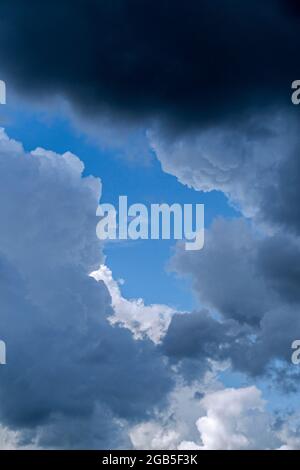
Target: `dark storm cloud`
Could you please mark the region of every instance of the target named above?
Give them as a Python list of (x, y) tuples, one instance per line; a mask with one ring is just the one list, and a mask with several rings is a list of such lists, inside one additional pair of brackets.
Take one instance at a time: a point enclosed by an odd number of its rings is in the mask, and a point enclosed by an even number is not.
[(227, 222), (221, 219), (215, 221), (211, 229), (206, 232), (204, 249), (198, 252), (192, 253), (179, 250), (172, 261), (173, 268), (180, 273), (192, 275), (194, 288), (201, 302), (205, 303), (210, 309), (218, 311), (227, 319), (233, 319), (242, 324), (257, 325), (266, 311), (274, 304), (274, 299), (266, 294), (265, 280), (256, 267), (257, 251), (257, 246), (254, 239), (254, 234), (243, 219)]
[(213, 318), (207, 311), (203, 310), (185, 314), (175, 314), (172, 318), (170, 325), (162, 344), (162, 351), (169, 359), (172, 364), (176, 364), (179, 372), (187, 381), (191, 380), (198, 379), (211, 369), (211, 365), (210, 360), (220, 361), (228, 359), (234, 342), (238, 341), (245, 336), (246, 328), (242, 328), (233, 321), (219, 321)]
[(300, 41), (296, 2), (291, 0), (289, 9), (286, 2), (278, 0), (243, 2), (239, 0), (191, 0), (187, 1), (119, 0), (114, 1), (96, 0), (73, 1), (3, 0), (1, 4), (0, 53), (1, 73), (23, 92), (39, 95), (63, 94), (72, 100), (75, 105), (85, 112), (91, 113), (106, 109), (125, 111), (129, 116), (156, 115), (184, 121), (208, 122), (238, 116), (250, 109), (290, 103), (290, 82), (300, 76), (300, 63), (297, 59)]
[(285, 157), (279, 164), (273, 180), (265, 181), (265, 186), (258, 194), (258, 199), (261, 213), (260, 216), (262, 220), (278, 226), (287, 228), (297, 234), (300, 235), (300, 206), (298, 202), (300, 199), (300, 186), (299, 182), (300, 170), (300, 158), (299, 125), (297, 126), (294, 138), (294, 149), (289, 153)]
[[(265, 238), (259, 237), (247, 222), (243, 220), (217, 220), (207, 232), (205, 249), (193, 254), (178, 249), (173, 261), (173, 266), (177, 273), (191, 275), (195, 290), (201, 302), (213, 312), (218, 313), (222, 321), (201, 312), (190, 315), (174, 315), (164, 342), (165, 353), (177, 362), (184, 361), (188, 364), (187, 359), (202, 362), (210, 358), (215, 360), (230, 359), (234, 368), (255, 376), (265, 373), (277, 359), (285, 362), (285, 367), (291, 363), (291, 344), (299, 335), (300, 330), (299, 266), (300, 253), (299, 240), (281, 232)], [(294, 374), (288, 381), (300, 379)]]
[(263, 276), (268, 280), (268, 284), (278, 293), (283, 300), (292, 303), (300, 303), (300, 292), (299, 288), (300, 284), (300, 248), (299, 241), (292, 238), (287, 235), (278, 235), (278, 236), (263, 240), (260, 245), (257, 255), (258, 266)]
[[(229, 326), (225, 323), (222, 324), (213, 319), (207, 312), (203, 311), (183, 315), (181, 314), (175, 314), (172, 319), (170, 326), (164, 339), (163, 346), (164, 351), (169, 357), (178, 358), (192, 358), (196, 356), (203, 358), (209, 357), (213, 357), (217, 355), (218, 346), (223, 342)], [(180, 341), (177, 340), (180, 336)]]

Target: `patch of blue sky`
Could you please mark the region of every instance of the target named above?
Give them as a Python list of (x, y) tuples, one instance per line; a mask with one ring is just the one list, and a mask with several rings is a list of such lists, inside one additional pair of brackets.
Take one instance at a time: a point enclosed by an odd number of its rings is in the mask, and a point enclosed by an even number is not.
[[(139, 164), (138, 161), (120, 157), (119, 152), (112, 149), (102, 150), (100, 146), (83, 132), (78, 131), (68, 115), (39, 107), (26, 105), (15, 98), (2, 110), (2, 122), (9, 136), (22, 142), (26, 150), (32, 150), (39, 146), (61, 153), (68, 151), (75, 153), (85, 163), (85, 173), (100, 177), (103, 184), (103, 193), (101, 201), (117, 205), (119, 195), (127, 195), (129, 204), (142, 203), (148, 206), (152, 203), (188, 203), (205, 205), (205, 226), (209, 226), (215, 217), (220, 216), (229, 218), (238, 216), (237, 212), (229, 205), (226, 198), (221, 192), (213, 191), (208, 193), (198, 192), (179, 183), (176, 178), (163, 172), (159, 163), (154, 156), (147, 164)], [(107, 244), (105, 250), (108, 266), (112, 269), (115, 279), (123, 279), (122, 294), (128, 298), (143, 298), (146, 303), (161, 303), (170, 305), (182, 311), (197, 308), (197, 301), (191, 292), (189, 280), (178, 279), (176, 275), (167, 269), (168, 263), (176, 242), (172, 240), (141, 240)]]

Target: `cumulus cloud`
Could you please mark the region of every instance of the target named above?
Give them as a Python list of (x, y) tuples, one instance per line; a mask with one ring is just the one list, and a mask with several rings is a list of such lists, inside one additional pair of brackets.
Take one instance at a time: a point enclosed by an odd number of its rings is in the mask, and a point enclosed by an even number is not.
[(200, 380), (196, 380), (188, 384), (180, 379), (178, 375), (177, 384), (168, 396), (166, 405), (162, 411), (153, 416), (151, 420), (143, 421), (132, 427), (129, 434), (132, 444), (135, 449), (177, 449), (182, 441), (188, 439), (198, 439), (198, 432), (195, 423), (195, 417), (205, 414), (202, 404), (202, 398), (208, 393), (212, 393), (223, 387), (216, 379), (218, 368), (217, 366), (210, 371), (207, 371), (205, 375)]
[(160, 343), (162, 339), (165, 335), (175, 311), (171, 308), (165, 305), (154, 304), (150, 305), (145, 305), (143, 299), (133, 299), (129, 300), (124, 298), (121, 293), (119, 283), (113, 279), (111, 270), (106, 265), (101, 265), (99, 269), (91, 273), (91, 276), (98, 281), (103, 281), (108, 289), (112, 300), (112, 305), (114, 313), (110, 318), (111, 324), (119, 324), (130, 330), (136, 339), (141, 339), (146, 336), (156, 344)]
[(237, 389), (226, 389), (209, 394), (204, 397), (202, 402), (205, 412), (205, 416), (200, 417), (197, 421), (196, 425), (200, 435), (200, 443), (184, 441), (179, 445), (179, 449), (184, 450), (190, 449), (207, 450), (216, 450), (221, 449), (225, 450), (248, 449), (264, 449), (276, 447), (280, 441), (274, 435), (270, 418), (265, 410), (265, 405), (260, 392), (255, 386)]
[(130, 435), (132, 443), (135, 449), (164, 450), (171, 450), (175, 448), (175, 443), (178, 439), (179, 435), (175, 430), (169, 429), (165, 430), (162, 425), (156, 422), (147, 422), (141, 424), (137, 426), (132, 430)]
[(204, 380), (188, 385), (179, 383), (170, 394), (167, 405), (164, 411), (151, 420), (140, 423), (130, 429), (130, 439), (135, 449), (170, 450), (174, 449), (183, 450), (214, 450), (295, 449), (299, 449), (299, 416), (296, 414), (278, 418), (267, 410), (266, 402), (262, 397), (261, 391), (255, 386), (236, 388), (226, 388), (216, 379), (215, 373), (208, 373)]
[[(40, 149), (30, 153), (24, 151), (21, 144), (8, 138), (2, 130), (0, 137), (0, 212), (2, 228), (0, 238), (1, 311), (0, 324), (1, 339), (7, 342), (7, 364), (1, 371), (0, 396), (0, 419), (3, 425), (12, 431), (17, 430), (24, 445), (29, 445), (34, 441), (35, 445), (47, 447), (101, 447), (126, 445), (126, 430), (120, 423), (134, 422), (142, 419), (162, 403), (172, 384), (171, 375), (159, 352), (150, 340), (136, 341), (127, 329), (112, 326), (108, 320), (113, 314), (110, 295), (103, 282), (97, 282), (87, 275), (102, 262), (101, 245), (96, 236), (96, 211), (100, 194), (100, 182), (95, 177), (82, 177), (83, 165), (78, 158), (69, 153), (62, 155)], [(82, 433), (81, 429), (90, 430)]]
[(185, 254), (180, 247), (172, 261), (172, 268), (184, 274), (192, 274), (194, 288), (202, 302), (212, 309), (221, 312), (224, 317), (244, 323), (253, 324), (258, 323), (264, 314), (274, 303), (274, 298), (267, 295), (265, 281), (256, 266), (257, 256), (256, 238), (259, 244), (258, 237), (244, 219), (237, 219), (229, 222), (224, 219), (216, 219), (206, 234), (206, 240), (204, 249), (192, 255)]
[[(299, 283), (300, 229), (299, 198), (299, 152), (298, 121), (293, 111), (279, 108), (273, 115), (253, 112), (236, 124), (228, 123), (214, 124), (191, 129), (175, 134), (158, 127), (149, 133), (150, 142), (165, 171), (176, 176), (181, 183), (200, 191), (222, 191), (227, 197), (229, 202), (240, 211), (239, 218), (231, 220), (215, 220), (206, 232), (204, 249), (197, 253), (187, 253), (179, 246), (171, 263), (176, 272), (191, 277), (194, 288), (202, 305), (221, 319), (224, 326), (223, 339), (218, 333), (220, 323), (211, 317), (206, 324), (216, 323), (208, 330), (216, 333), (216, 340), (210, 342), (210, 355), (215, 358), (226, 357), (230, 358), (234, 367), (252, 374), (261, 374), (278, 359), (290, 363), (291, 342), (297, 337), (300, 327), (297, 312), (299, 308)], [(177, 361), (180, 354), (185, 361), (187, 356), (200, 359), (207, 345), (205, 341), (194, 340), (189, 344), (181, 343), (181, 354), (176, 344), (181, 333), (177, 333), (171, 343), (177, 351)], [(187, 330), (193, 331), (202, 320), (199, 315), (187, 317), (184, 321), (174, 316), (169, 331), (174, 333), (185, 320)], [(288, 374), (288, 389), (291, 385), (292, 376), (297, 384), (299, 374)], [(170, 341), (167, 334), (166, 345)]]
[(230, 203), (248, 217), (252, 217), (265, 228), (286, 228), (298, 234), (300, 217), (299, 208), (295, 201), (299, 199), (298, 169), (300, 144), (298, 136), (298, 118), (291, 110), (280, 109), (272, 114), (252, 114), (235, 125), (229, 124), (213, 125), (177, 133), (168, 133), (164, 127), (157, 127), (148, 132), (150, 143), (162, 165), (163, 170), (177, 177), (180, 182), (199, 191), (221, 190), (228, 198)]
[[(299, 242), (297, 238), (279, 233), (267, 237), (259, 235), (253, 226), (243, 219), (229, 220), (217, 219), (206, 232), (206, 247), (200, 252), (191, 254), (178, 247), (172, 261), (172, 266), (179, 274), (192, 276), (194, 289), (202, 303), (211, 313), (195, 312), (182, 318), (174, 315), (163, 344), (167, 353), (177, 361), (191, 359), (203, 362), (208, 357), (218, 360), (230, 359), (236, 369), (255, 375), (264, 373), (277, 360), (284, 360), (286, 370), (291, 370), (291, 345), (300, 330), (298, 311), (299, 303), (296, 288), (298, 277)], [(284, 375), (281, 370), (282, 386), (285, 382)], [(290, 385), (291, 376), (286, 376), (287, 381)], [(297, 382), (299, 376), (292, 374)]]

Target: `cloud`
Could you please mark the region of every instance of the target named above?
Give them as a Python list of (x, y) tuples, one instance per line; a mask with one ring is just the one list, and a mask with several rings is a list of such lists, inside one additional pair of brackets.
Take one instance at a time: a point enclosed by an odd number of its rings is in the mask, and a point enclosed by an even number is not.
[[(290, 82), (297, 77), (297, 60), (299, 45), (298, 28), (299, 12), (287, 7), (287, 2), (282, 0), (255, 1), (250, 3), (218, 0), (191, 1), (186, 4), (179, 0), (173, 1), (171, 10), (167, 3), (156, 4), (149, 0), (144, 1), (142, 5), (138, 0), (121, 0), (113, 5), (95, 0), (76, 4), (70, 0), (57, 2), (31, 0), (26, 2), (16, 1), (13, 7), (9, 1), (2, 2), (3, 17), (0, 38), (2, 45), (0, 56), (4, 78), (25, 94), (38, 96), (63, 95), (86, 115), (109, 111), (126, 114), (128, 119), (152, 115), (183, 123), (207, 123), (240, 118), (251, 110), (288, 104), (290, 100)], [(295, 2), (289, 0), (288, 5), (293, 6)], [(30, 15), (34, 9), (36, 16)]]
[[(299, 9), (295, 1), (269, 0), (265, 2), (213, 1), (172, 2), (172, 7), (150, 1), (121, 0), (113, 4), (91, 0), (85, 3), (18, 1), (3, 1), (0, 37), (0, 55), (3, 77), (11, 88), (32, 99), (63, 97), (77, 113), (75, 121), (93, 135), (101, 125), (101, 141), (126, 150), (132, 146), (147, 157), (152, 154), (145, 144), (144, 128), (149, 127), (149, 141), (165, 171), (177, 177), (180, 182), (200, 191), (221, 190), (240, 212), (252, 220), (216, 221), (208, 230), (204, 250), (191, 254), (178, 249), (172, 262), (175, 271), (192, 276), (194, 288), (204, 308), (182, 316), (165, 305), (144, 305), (143, 300), (125, 300), (107, 267), (97, 272), (97, 282), (88, 275), (103, 265), (102, 246), (95, 236), (96, 212), (102, 184), (94, 177), (82, 177), (83, 163), (71, 153), (60, 155), (41, 149), (29, 153), (2, 132), (0, 136), (0, 292), (1, 304), (0, 335), (7, 343), (8, 363), (2, 373), (0, 388), (1, 447), (38, 446), (56, 448), (156, 447), (160, 443), (169, 448), (192, 446), (196, 448), (251, 448), (258, 446), (296, 447), (298, 430), (287, 430), (280, 443), (269, 439), (269, 423), (259, 391), (254, 388), (208, 392), (194, 382), (203, 381), (216, 364), (231, 363), (234, 369), (253, 375), (270, 373), (270, 366), (285, 387), (294, 387), (300, 376), (289, 372), (290, 346), (300, 328), (297, 312), (299, 307), (299, 159), (298, 123), (290, 102), (290, 83), (298, 77)], [(253, 431), (268, 428), (268, 440), (258, 443)], [(117, 121), (124, 132), (116, 139), (110, 123)], [(276, 360), (285, 363), (281, 370)]]
[(300, 433), (299, 414), (297, 413), (287, 417), (289, 418), (284, 420), (279, 423), (278, 435), (284, 444), (279, 447), (279, 450), (300, 450), (300, 439), (299, 437)]
[(126, 300), (121, 294), (119, 284), (113, 278), (111, 270), (106, 265), (101, 265), (99, 269), (90, 275), (98, 281), (103, 281), (109, 291), (112, 301), (112, 305), (114, 313), (110, 318), (111, 324), (119, 324), (130, 330), (136, 339), (140, 339), (147, 337), (157, 345), (165, 335), (175, 311), (171, 308), (165, 305), (153, 304), (148, 306), (144, 304), (143, 299), (136, 299)]
[[(180, 324), (186, 322), (184, 330), (191, 331), (208, 329), (216, 333), (216, 340), (210, 342), (209, 356), (217, 360), (229, 358), (232, 362), (233, 367), (253, 375), (262, 374), (278, 360), (290, 363), (291, 344), (300, 330), (297, 312), (299, 307), (298, 285), (299, 281), (298, 259), (300, 255), (299, 206), (295, 203), (299, 198), (299, 151), (298, 122), (292, 112), (281, 111), (271, 114), (252, 114), (234, 126), (228, 123), (190, 130), (176, 135), (158, 127), (149, 133), (150, 142), (165, 171), (177, 177), (180, 182), (199, 191), (222, 191), (228, 198), (229, 203), (241, 211), (241, 217), (231, 220), (215, 220), (207, 230), (204, 249), (192, 255), (178, 248), (170, 265), (180, 274), (191, 277), (194, 289), (202, 305), (210, 311), (210, 320), (204, 320), (201, 313), (188, 317), (183, 321), (174, 315), (169, 330), (175, 336), (171, 341), (177, 351), (177, 360), (203, 360), (207, 346), (205, 341), (195, 339), (188, 344), (180, 338)], [(287, 373), (285, 387), (290, 389), (292, 380), (296, 386), (299, 379), (298, 374)], [(220, 322), (216, 320), (216, 315), (224, 324), (223, 339), (217, 333), (220, 329)], [(280, 375), (283, 379), (285, 375), (280, 367)], [(168, 334), (164, 342), (168, 344), (169, 338)]]
[(198, 191), (222, 191), (228, 198), (230, 203), (247, 217), (251, 217), (265, 229), (288, 229), (299, 234), (299, 223), (300, 217), (299, 208), (295, 201), (299, 199), (299, 161), (298, 157), (300, 146), (298, 134), (298, 118), (292, 111), (281, 109), (271, 115), (267, 113), (253, 113), (244, 121), (241, 116), (240, 123), (213, 125), (175, 134), (166, 132), (165, 127), (157, 126), (148, 132), (149, 141), (162, 165), (164, 171), (173, 175), (183, 184), (193, 188)]
[[(290, 413), (289, 416), (279, 417), (269, 412), (260, 390), (255, 386), (236, 388), (225, 388), (216, 378), (216, 369), (213, 373), (207, 373), (205, 380), (188, 385), (179, 382), (169, 396), (168, 404), (163, 411), (150, 421), (145, 421), (134, 426), (129, 433), (134, 449), (169, 450), (175, 449), (182, 450), (236, 450), (269, 449), (299, 449), (299, 415)], [(199, 417), (195, 421), (195, 416)]]
[(279, 442), (272, 431), (272, 424), (270, 418), (265, 410), (265, 405), (260, 392), (255, 386), (237, 389), (226, 389), (209, 394), (203, 398), (202, 403), (206, 414), (198, 419), (196, 424), (200, 435), (200, 443), (183, 441), (179, 446), (180, 450), (194, 449), (203, 450), (213, 450), (262, 449), (273, 448), (277, 446)]
[[(234, 368), (255, 375), (265, 373), (274, 360), (283, 360), (286, 368), (291, 369), (291, 344), (300, 330), (298, 314), (299, 300), (295, 287), (298, 278), (297, 261), (300, 255), (298, 238), (280, 234), (267, 237), (260, 237), (252, 226), (243, 219), (229, 220), (220, 219), (215, 221), (207, 232), (205, 249), (192, 256), (179, 247), (172, 261), (172, 266), (179, 274), (191, 276), (194, 289), (203, 305), (209, 309), (210, 313), (195, 312), (181, 318), (174, 314), (164, 342), (165, 352), (178, 361), (188, 359), (203, 361), (206, 356), (216, 360), (230, 359)], [(299, 381), (296, 374), (294, 380)]]
[(265, 312), (274, 305), (274, 299), (266, 290), (265, 280), (257, 267), (257, 247), (259, 240), (254, 231), (244, 219), (238, 219), (230, 221), (223, 219), (216, 219), (206, 234), (206, 240), (204, 249), (192, 255), (185, 254), (180, 247), (173, 259), (171, 265), (175, 270), (183, 274), (191, 274), (195, 291), (198, 295), (201, 302), (213, 310), (217, 310), (226, 318), (235, 320), (241, 323), (256, 324), (260, 321)]
[(198, 439), (198, 433), (195, 424), (195, 417), (203, 415), (204, 411), (200, 400), (208, 393), (214, 392), (222, 387), (216, 379), (218, 368), (217, 366), (215, 369), (206, 373), (201, 379), (188, 384), (181, 380), (179, 375), (176, 385), (170, 393), (165, 408), (158, 413), (149, 420), (139, 423), (131, 428), (129, 433), (132, 444), (135, 449), (151, 449), (155, 450), (162, 449), (177, 449), (182, 441), (188, 439)]
[(3, 450), (14, 450), (17, 448), (18, 444), (18, 433), (16, 432), (9, 431), (9, 430), (1, 426), (0, 427), (0, 449)]
[(170, 429), (166, 430), (157, 422), (147, 422), (137, 426), (131, 432), (131, 437), (132, 443), (135, 449), (139, 449), (141, 450), (145, 449), (156, 450), (160, 449), (163, 450), (171, 450), (175, 448), (175, 443), (178, 439), (178, 433), (174, 430)]
[[(3, 228), (0, 234), (0, 291), (1, 305), (0, 332), (7, 345), (7, 364), (1, 371), (0, 396), (1, 447), (6, 448), (140, 448), (199, 446), (254, 447), (253, 430), (268, 424), (259, 392), (251, 386), (247, 392), (220, 392), (220, 384), (215, 380), (217, 372), (228, 358), (238, 368), (237, 357), (244, 357), (245, 364), (252, 354), (264, 358), (264, 349), (251, 349), (248, 340), (245, 355), (240, 355), (243, 344), (257, 324), (250, 315), (218, 318), (207, 311), (179, 314), (162, 305), (145, 306), (143, 302), (124, 299), (108, 268), (103, 266), (102, 246), (95, 233), (97, 220), (96, 215), (101, 186), (96, 178), (82, 176), (83, 166), (77, 157), (69, 153), (61, 155), (41, 149), (26, 154), (21, 144), (11, 139), (2, 131), (0, 139), (0, 214)], [(270, 350), (273, 358), (273, 343), (267, 339), (270, 332), (280, 330), (284, 347), (284, 317), (268, 317), (269, 311), (260, 320), (262, 346)], [(256, 259), (252, 252), (262, 248), (252, 247), (247, 224), (236, 220), (235, 232), (243, 234), (240, 244), (233, 248), (247, 254), (246, 272)], [(215, 226), (213, 236), (224, 233), (224, 252), (230, 248), (231, 222), (219, 222)], [(260, 445), (270, 446), (274, 439), (277, 447), (288, 445), (288, 439), (277, 440), (268, 435)], [(272, 253), (260, 257), (267, 268), (269, 256), (275, 262)], [(94, 273), (97, 282), (88, 274), (100, 264), (102, 268)], [(293, 298), (294, 289), (288, 288), (287, 298)], [(290, 335), (295, 324), (290, 320)], [(217, 433), (214, 423), (222, 425)], [(233, 288), (228, 280), (228, 293)], [(270, 278), (270, 290), (275, 279)], [(278, 263), (285, 270), (285, 262)], [(195, 415), (199, 419), (195, 428)]]
[(167, 394), (172, 387), (172, 377), (164, 359), (150, 340), (136, 341), (129, 330), (110, 325), (109, 319), (113, 314), (110, 295), (104, 284), (89, 277), (89, 273), (103, 262), (100, 243), (96, 236), (96, 214), (100, 193), (100, 182), (95, 177), (82, 177), (83, 165), (78, 158), (69, 153), (62, 155), (40, 149), (30, 153), (25, 152), (19, 142), (9, 139), (2, 130), (0, 137), (0, 209), (1, 224), (0, 245), (1, 306), (0, 333), (7, 346), (7, 365), (1, 369), (0, 400), (0, 422), (9, 430), (18, 432), (17, 439), (24, 445), (34, 445), (43, 447), (92, 448), (127, 446), (126, 424), (141, 420), (162, 405)]
[(169, 358), (170, 362), (187, 383), (191, 384), (196, 380), (204, 379), (208, 371), (213, 371), (217, 363), (220, 369), (228, 367), (231, 364), (226, 364), (230, 356), (228, 349), (236, 342), (245, 335), (240, 327), (236, 326), (233, 321), (220, 321), (215, 318), (207, 311), (198, 311), (182, 315), (174, 315), (168, 330), (162, 342), (162, 352)]

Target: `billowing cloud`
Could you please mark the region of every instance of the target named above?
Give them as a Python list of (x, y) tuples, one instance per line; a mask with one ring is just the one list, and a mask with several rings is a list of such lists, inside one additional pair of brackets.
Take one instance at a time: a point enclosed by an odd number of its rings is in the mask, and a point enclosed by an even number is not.
[(237, 389), (226, 389), (209, 394), (203, 398), (202, 403), (205, 411), (205, 415), (199, 418), (196, 423), (200, 436), (200, 443), (190, 442), (185, 441), (179, 445), (179, 449), (217, 450), (220, 449), (226, 450), (247, 449), (262, 449), (275, 448), (280, 441), (275, 436), (272, 429), (272, 423), (270, 417), (265, 410), (265, 406), (260, 392), (255, 386)]
[(127, 329), (112, 326), (108, 318), (113, 315), (110, 296), (103, 282), (97, 282), (88, 275), (102, 262), (101, 245), (96, 236), (96, 211), (100, 194), (100, 182), (95, 178), (82, 176), (83, 166), (79, 159), (71, 154), (58, 155), (42, 149), (27, 154), (20, 144), (8, 138), (2, 130), (0, 141), (0, 212), (2, 228), (0, 238), (1, 311), (0, 322), (1, 337), (7, 344), (7, 365), (1, 369), (0, 394), (0, 419), (2, 424), (12, 431), (17, 430), (24, 446), (31, 444), (46, 447), (101, 447), (126, 445), (125, 423), (141, 420), (162, 403), (172, 384), (171, 376), (160, 354), (150, 340), (137, 341)]
[(195, 425), (196, 417), (204, 415), (204, 409), (202, 405), (202, 399), (206, 394), (214, 392), (223, 387), (216, 379), (216, 374), (220, 367), (216, 365), (216, 367), (206, 373), (200, 380), (196, 380), (192, 383), (188, 384), (181, 380), (179, 375), (177, 376), (178, 380), (176, 385), (168, 396), (166, 406), (149, 420), (145, 420), (130, 428), (130, 439), (135, 449), (177, 449), (181, 442), (188, 439), (193, 439), (197, 440), (199, 435)]
[[(228, 198), (229, 203), (239, 209), (241, 217), (231, 220), (215, 220), (207, 230), (204, 249), (192, 255), (178, 248), (172, 262), (173, 268), (180, 274), (190, 276), (200, 301), (210, 312), (210, 319), (206, 322), (201, 314), (190, 316), (183, 320), (174, 316), (168, 333), (178, 332), (173, 339), (167, 334), (165, 343), (174, 345), (174, 352), (184, 360), (188, 357), (203, 358), (208, 343), (196, 339), (188, 344), (179, 340), (180, 323), (186, 322), (186, 330), (192, 331), (203, 322), (202, 330), (208, 329), (216, 334), (216, 340), (210, 341), (210, 357), (221, 358), (229, 357), (234, 367), (255, 375), (265, 372), (268, 367), (278, 359), (290, 363), (292, 341), (298, 337), (300, 329), (298, 314), (299, 304), (299, 284), (300, 230), (299, 195), (299, 152), (298, 121), (292, 111), (278, 111), (272, 114), (252, 114), (234, 126), (228, 123), (186, 131), (175, 135), (158, 128), (149, 132), (150, 142), (165, 171), (177, 177), (180, 182), (199, 191), (222, 191)], [(223, 340), (219, 336), (220, 324), (216, 319), (216, 314), (222, 320)], [(298, 374), (291, 373), (295, 381), (299, 379)]]
[(242, 219), (227, 221), (223, 219), (217, 219), (206, 233), (206, 240), (204, 249), (192, 255), (185, 254), (180, 247), (172, 262), (173, 268), (182, 273), (193, 275), (194, 287), (201, 301), (212, 309), (221, 312), (224, 317), (244, 323), (253, 324), (258, 323), (266, 311), (274, 304), (274, 300), (266, 290), (265, 280), (257, 268), (257, 249), (255, 237), (255, 233), (247, 223)]
[[(218, 360), (230, 359), (234, 367), (254, 375), (264, 373), (275, 360), (284, 360), (286, 368), (291, 369), (291, 345), (300, 330), (298, 310), (299, 302), (296, 288), (298, 277), (297, 265), (300, 255), (298, 238), (280, 233), (264, 237), (260, 236), (249, 222), (242, 219), (230, 220), (219, 219), (214, 222), (206, 234), (206, 246), (201, 252), (190, 254), (179, 247), (172, 261), (173, 268), (182, 275), (188, 275), (192, 277), (194, 289), (202, 303), (209, 309), (210, 313), (205, 315), (201, 311), (182, 317), (174, 316), (164, 341), (165, 350), (175, 360), (197, 359), (202, 362), (208, 357)], [(294, 378), (298, 381), (297, 373)]]
[(248, 217), (252, 217), (264, 227), (286, 228), (298, 234), (300, 217), (299, 208), (295, 201), (299, 199), (299, 156), (300, 146), (297, 114), (281, 110), (272, 114), (254, 114), (234, 125), (230, 124), (199, 128), (175, 135), (158, 126), (149, 133), (149, 141), (162, 165), (164, 171), (173, 175), (182, 183), (199, 191), (221, 190), (228, 198), (230, 203)]
[(130, 432), (130, 437), (134, 448), (139, 449), (220, 450), (285, 449), (299, 449), (299, 418), (297, 414), (287, 416), (283, 419), (269, 412), (265, 401), (260, 390), (255, 386), (236, 388), (224, 388), (215, 378), (214, 374), (208, 375), (205, 380), (189, 386), (178, 384), (170, 395), (168, 405), (164, 411), (151, 420), (143, 422), (133, 427)]

